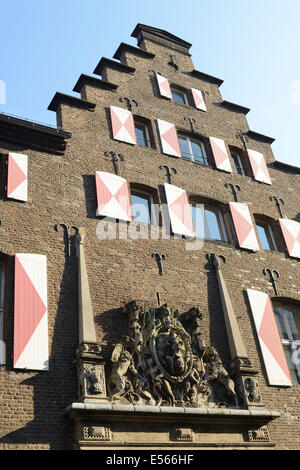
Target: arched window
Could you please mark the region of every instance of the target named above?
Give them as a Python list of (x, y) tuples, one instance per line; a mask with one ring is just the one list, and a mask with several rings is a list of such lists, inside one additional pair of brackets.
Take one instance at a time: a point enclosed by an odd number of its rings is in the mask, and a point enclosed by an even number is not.
[(131, 199), (131, 206), (133, 218), (135, 222), (147, 224), (158, 225), (158, 201), (156, 192), (152, 188), (142, 185), (134, 183), (130, 185)]
[(254, 214), (259, 241), (262, 249), (268, 251), (282, 251), (282, 247), (279, 239), (278, 232), (275, 220), (267, 216), (258, 214)]
[(285, 300), (286, 299), (280, 300), (275, 299), (273, 302), (274, 311), (278, 329), (282, 342), (285, 354), (291, 375), (293, 383), (300, 384), (300, 303), (298, 304)]

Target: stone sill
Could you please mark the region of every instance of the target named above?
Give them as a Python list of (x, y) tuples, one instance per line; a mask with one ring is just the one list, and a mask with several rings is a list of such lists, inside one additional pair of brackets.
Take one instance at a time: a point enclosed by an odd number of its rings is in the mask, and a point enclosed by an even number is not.
[(266, 423), (277, 418), (281, 415), (279, 411), (273, 411), (265, 409), (252, 409), (246, 410), (230, 408), (196, 408), (180, 407), (136, 405), (131, 405), (107, 403), (77, 403), (73, 403), (64, 410), (64, 414), (72, 418), (79, 415), (93, 415), (108, 414), (119, 415), (121, 419), (125, 415), (135, 417), (142, 416), (146, 414), (158, 419), (166, 418), (170, 419), (173, 416), (182, 419), (188, 419), (195, 418), (207, 421), (223, 421), (261, 423)]

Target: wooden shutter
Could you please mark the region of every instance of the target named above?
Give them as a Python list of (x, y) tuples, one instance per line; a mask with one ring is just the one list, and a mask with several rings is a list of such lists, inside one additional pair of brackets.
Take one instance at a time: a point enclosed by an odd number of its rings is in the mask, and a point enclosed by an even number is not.
[(178, 141), (176, 129), (174, 125), (168, 122), (158, 119), (157, 121), (160, 138), (162, 148), (162, 152), (168, 155), (179, 157), (181, 156), (181, 153)]
[(217, 138), (213, 137), (209, 138), (215, 163), (217, 168), (224, 171), (228, 172), (232, 172), (232, 170), (230, 162), (225, 143), (222, 139)]
[(114, 106), (110, 106), (110, 114), (111, 118), (112, 130), (113, 139), (124, 142), (132, 144), (136, 144), (136, 136), (134, 123), (133, 116), (131, 112), (125, 109)]
[(238, 242), (240, 247), (254, 251), (258, 251), (259, 247), (251, 217), (247, 204), (232, 202), (229, 205)]
[(47, 293), (47, 283), (46, 256), (37, 254), (16, 254), (15, 257), (14, 324), (14, 345), (13, 364), (14, 368), (40, 370), (49, 370), (48, 337)]
[(190, 237), (195, 237), (195, 233), (193, 225), (192, 215), (186, 191), (176, 186), (165, 183), (164, 185), (166, 196), (172, 230), (174, 234), (184, 235)]
[(172, 99), (172, 95), (168, 80), (164, 77), (157, 73), (155, 73), (156, 78), (158, 87), (159, 88), (160, 96), (170, 99)]
[(282, 232), (286, 245), (289, 255), (292, 257), (300, 258), (300, 223), (296, 221), (288, 219), (279, 219), (279, 222)]
[(27, 195), (28, 179), (27, 181), (28, 173), (28, 159), (27, 155), (15, 153), (9, 153), (8, 158), (8, 168), (7, 191), (7, 197), (13, 199), (23, 201), (27, 201)]
[(200, 90), (193, 88), (191, 88), (192, 98), (193, 96), (194, 106), (198, 109), (199, 109), (203, 111), (207, 111), (205, 103), (203, 97), (202, 93)]
[(131, 221), (132, 218), (129, 193), (127, 180), (119, 176), (112, 174), (98, 171), (95, 176), (96, 180), (97, 202), (97, 210), (96, 215), (100, 216), (104, 216), (127, 221)]
[(266, 370), (268, 379), (270, 385), (285, 386), (291, 386), (292, 384), (291, 378), (277, 326), (271, 301), (267, 294), (253, 289), (248, 289), (247, 292), (252, 313), (255, 325)]
[(255, 180), (266, 183), (267, 184), (272, 185), (272, 184), (267, 166), (266, 167), (265, 159), (262, 153), (247, 148), (247, 152), (250, 163)]

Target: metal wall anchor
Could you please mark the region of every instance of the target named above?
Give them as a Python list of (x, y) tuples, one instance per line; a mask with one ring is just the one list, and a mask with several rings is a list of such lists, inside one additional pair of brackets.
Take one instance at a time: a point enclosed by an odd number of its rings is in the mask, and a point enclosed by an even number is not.
[(239, 185), (238, 184), (234, 184), (230, 182), (231, 183), (225, 183), (224, 187), (231, 187), (232, 192), (234, 199), (235, 202), (238, 202), (238, 197), (236, 189), (239, 191), (241, 191), (241, 189)]
[(121, 176), (119, 161), (122, 161), (122, 163), (125, 159), (124, 155), (121, 153), (117, 153), (113, 151), (108, 151), (104, 152), (104, 154), (106, 157), (111, 156), (114, 168), (115, 174), (119, 176)]
[(184, 120), (188, 122), (189, 122), (191, 129), (191, 131), (194, 135), (195, 131), (194, 125), (196, 122), (194, 118), (187, 117), (189, 116), (184, 116)]
[(136, 100), (128, 98), (129, 97), (120, 97), (120, 102), (126, 101), (128, 109), (128, 110), (132, 112), (133, 111), (133, 107), (132, 105), (138, 106), (138, 102)]
[(242, 143), (245, 150), (245, 151), (247, 150), (247, 146), (248, 138), (241, 130), (238, 130), (238, 134), (237, 132), (236, 137), (240, 139)]
[(163, 275), (163, 268), (162, 261), (166, 259), (166, 255), (158, 253), (152, 253), (152, 257), (154, 258), (155, 256), (158, 266), (160, 276), (161, 275)]
[(275, 274), (277, 279), (279, 279), (280, 276), (278, 271), (274, 269), (265, 268), (263, 269), (263, 273), (265, 276), (268, 272), (270, 277), (270, 282), (272, 283), (275, 293), (275, 295), (278, 295), (278, 292), (274, 275)]
[(67, 225), (63, 223), (58, 223), (60, 224), (56, 224), (54, 228), (58, 233), (58, 230), (60, 226), (63, 227), (64, 231), (66, 247), (66, 256), (68, 265), (70, 263), (71, 251), (71, 232), (72, 228), (75, 232), (74, 235), (76, 235), (80, 232), (79, 231), (78, 227), (74, 226), (67, 226)]
[(271, 201), (274, 200), (276, 204), (277, 208), (281, 218), (284, 218), (284, 216), (281, 209), (281, 204), (284, 205), (284, 200), (280, 198), (278, 198), (275, 196), (270, 196), (270, 199)]
[(174, 174), (177, 174), (177, 170), (175, 168), (167, 166), (168, 165), (160, 165), (159, 169), (161, 169), (165, 168), (166, 170), (166, 175), (168, 179), (168, 183), (171, 184), (173, 184), (173, 179), (171, 171), (172, 170)]
[(170, 60), (168, 63), (168, 65), (170, 65), (174, 67), (175, 69), (176, 70), (180, 69), (179, 68), (175, 60), (175, 55), (173, 54), (169, 54)]

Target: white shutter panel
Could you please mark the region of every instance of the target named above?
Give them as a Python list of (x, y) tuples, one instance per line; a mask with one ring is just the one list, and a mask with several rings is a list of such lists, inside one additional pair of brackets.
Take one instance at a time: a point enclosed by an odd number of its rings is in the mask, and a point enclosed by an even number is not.
[(170, 99), (172, 99), (172, 95), (168, 80), (164, 77), (157, 73), (155, 73), (156, 78), (158, 87), (159, 88), (160, 96)]
[(49, 370), (48, 335), (47, 294), (47, 279), (46, 256), (35, 254), (15, 254), (15, 280), (14, 303), (14, 349), (13, 364), (14, 368), (38, 370)]
[(224, 171), (228, 172), (232, 172), (232, 170), (230, 162), (225, 143), (223, 140), (215, 137), (211, 137), (209, 138), (215, 163), (217, 168)]
[(114, 106), (110, 106), (110, 114), (111, 118), (112, 130), (113, 139), (124, 142), (132, 144), (136, 144), (136, 136), (134, 123), (133, 116), (131, 112), (125, 109)]
[(268, 169), (266, 164), (265, 159), (263, 154), (257, 151), (249, 149), (247, 149), (247, 152), (255, 180), (271, 185), (272, 185)]
[(279, 219), (279, 223), (281, 228), (286, 245), (289, 255), (292, 257), (300, 258), (300, 223), (296, 221), (288, 219)]
[(27, 201), (27, 194), (28, 180), (27, 181), (28, 174), (28, 156), (24, 154), (13, 153), (9, 153), (8, 158), (8, 168), (7, 191), (7, 197), (13, 199), (21, 201)]
[(96, 174), (97, 208), (96, 216), (106, 216), (112, 218), (128, 221), (132, 221), (130, 199), (127, 180), (117, 175), (98, 171)]
[(203, 111), (207, 111), (205, 103), (203, 97), (202, 93), (200, 90), (193, 88), (191, 88), (192, 98), (193, 96), (194, 106), (198, 109), (199, 109)]
[(292, 384), (291, 378), (277, 326), (271, 301), (267, 294), (253, 289), (248, 289), (247, 292), (252, 313), (255, 325), (266, 370), (268, 379), (270, 385), (285, 386), (291, 386)]
[(232, 202), (228, 204), (229, 206), (232, 217), (237, 238), (240, 247), (254, 251), (259, 251), (259, 247), (248, 206), (247, 204)]
[(179, 157), (181, 156), (181, 153), (178, 141), (176, 129), (174, 125), (166, 121), (161, 120), (157, 119), (158, 128), (159, 132), (162, 149), (162, 152), (168, 155)]
[(176, 186), (165, 183), (164, 185), (168, 207), (170, 220), (173, 233), (190, 237), (195, 237), (195, 233), (193, 225), (192, 215), (186, 191)]

